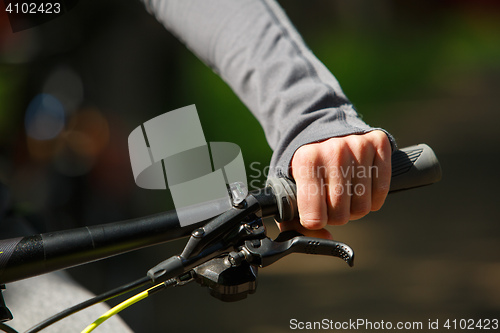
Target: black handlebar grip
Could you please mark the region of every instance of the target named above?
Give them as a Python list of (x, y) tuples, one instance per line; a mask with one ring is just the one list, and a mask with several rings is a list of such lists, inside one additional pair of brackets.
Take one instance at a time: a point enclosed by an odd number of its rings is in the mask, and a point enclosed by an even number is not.
[(425, 144), (421, 144), (408, 147), (395, 151), (392, 155), (391, 159), (392, 165), (392, 174), (391, 179), (390, 192), (394, 192), (428, 185), (438, 182), (441, 178), (442, 173), (439, 161), (431, 148)]
[[(427, 144), (420, 144), (394, 151), (391, 158), (392, 170), (390, 193), (423, 186), (433, 184), (441, 179), (441, 168), (438, 160), (432, 149)], [(298, 210), (296, 200), (296, 186), (294, 182), (285, 178), (268, 178), (267, 185), (271, 187), (275, 195), (278, 208), (278, 216), (274, 216), (278, 222), (284, 222), (292, 220), (298, 216)]]

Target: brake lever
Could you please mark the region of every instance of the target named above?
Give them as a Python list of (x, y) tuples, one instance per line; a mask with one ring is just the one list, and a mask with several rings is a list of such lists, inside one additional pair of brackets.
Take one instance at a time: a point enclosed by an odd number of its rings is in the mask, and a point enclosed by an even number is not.
[(249, 196), (246, 200), (244, 207), (231, 210), (194, 231), (181, 254), (173, 256), (157, 265), (148, 271), (148, 275), (155, 284), (190, 271), (192, 278), (202, 285), (208, 287), (212, 295), (219, 299), (226, 301), (233, 301), (242, 299), (256, 291), (257, 266), (264, 267), (270, 265), (290, 253), (300, 253), (326, 255), (338, 257), (342, 259), (352, 266), (354, 257), (353, 250), (347, 245), (336, 241), (307, 237), (295, 231), (285, 231), (273, 240), (266, 236), (266, 230), (261, 217), (256, 214), (261, 206), (255, 197)]
[(290, 253), (298, 253), (333, 256), (343, 259), (348, 265), (352, 267), (354, 262), (354, 252), (351, 247), (338, 241), (307, 237), (296, 231), (290, 230), (281, 233), (274, 241), (268, 237), (259, 239), (246, 240), (240, 252), (236, 253), (230, 253), (229, 259), (236, 262), (244, 258), (251, 264), (263, 267), (269, 266)]
[(255, 216), (240, 227), (245, 231), (239, 233), (239, 246), (235, 246), (232, 251), (211, 259), (193, 268), (195, 281), (209, 289), (211, 295), (223, 301), (237, 301), (245, 298), (256, 291), (258, 266), (265, 267), (275, 262), (290, 253), (303, 253), (335, 256), (343, 259), (352, 267), (354, 256), (351, 248), (345, 244), (331, 240), (327, 240), (307, 237), (293, 230), (282, 232), (274, 241), (266, 236), (266, 231), (261, 218)]

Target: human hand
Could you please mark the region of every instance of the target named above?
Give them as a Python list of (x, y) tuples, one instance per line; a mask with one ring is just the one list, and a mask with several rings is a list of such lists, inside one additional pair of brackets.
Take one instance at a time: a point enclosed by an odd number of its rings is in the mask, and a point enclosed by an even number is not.
[(291, 162), (291, 174), (295, 180), (297, 187), (297, 201), (300, 221), (279, 224), (281, 231), (293, 229), (312, 237), (331, 238), (330, 232), (323, 228), (327, 225), (342, 225), (351, 220), (359, 219), (372, 211), (380, 210), (389, 191), (391, 174), (391, 147), (389, 139), (383, 131), (376, 130), (363, 134), (357, 134), (333, 138), (317, 143), (306, 144), (296, 151)]

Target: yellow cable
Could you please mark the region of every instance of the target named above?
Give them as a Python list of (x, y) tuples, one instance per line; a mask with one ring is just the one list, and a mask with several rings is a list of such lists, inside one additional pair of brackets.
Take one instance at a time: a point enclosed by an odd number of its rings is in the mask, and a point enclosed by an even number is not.
[(88, 333), (92, 331), (109, 318), (123, 310), (139, 301), (144, 299), (149, 296), (149, 292), (153, 289), (157, 288), (164, 283), (162, 283), (148, 289), (122, 302), (109, 310), (91, 324), (84, 329), (81, 333)]

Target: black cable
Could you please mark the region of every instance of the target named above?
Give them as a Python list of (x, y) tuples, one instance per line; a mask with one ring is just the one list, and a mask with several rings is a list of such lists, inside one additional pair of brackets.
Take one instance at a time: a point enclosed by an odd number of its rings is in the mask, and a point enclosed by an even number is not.
[(177, 285), (178, 282), (176, 278), (172, 278), (162, 283), (150, 288), (148, 291), (148, 295), (152, 295), (167, 288)]
[(139, 301), (140, 301), (160, 291), (178, 284), (177, 278), (173, 278), (161, 283), (156, 285), (148, 289), (133, 296), (114, 307), (109, 310), (91, 324), (86, 327), (82, 332), (91, 332), (104, 322), (120, 312), (125, 309)]
[(0, 323), (0, 331), (2, 331), (8, 333), (20, 333), (17, 331), (11, 327), (3, 323)]
[(80, 303), (72, 307), (68, 308), (45, 320), (34, 326), (24, 333), (33, 333), (38, 332), (43, 329), (55, 323), (60, 320), (65, 318), (75, 313), (87, 308), (91, 306), (108, 300), (138, 288), (152, 282), (151, 281), (150, 278), (146, 276), (133, 282), (119, 287), (92, 298), (86, 301)]

